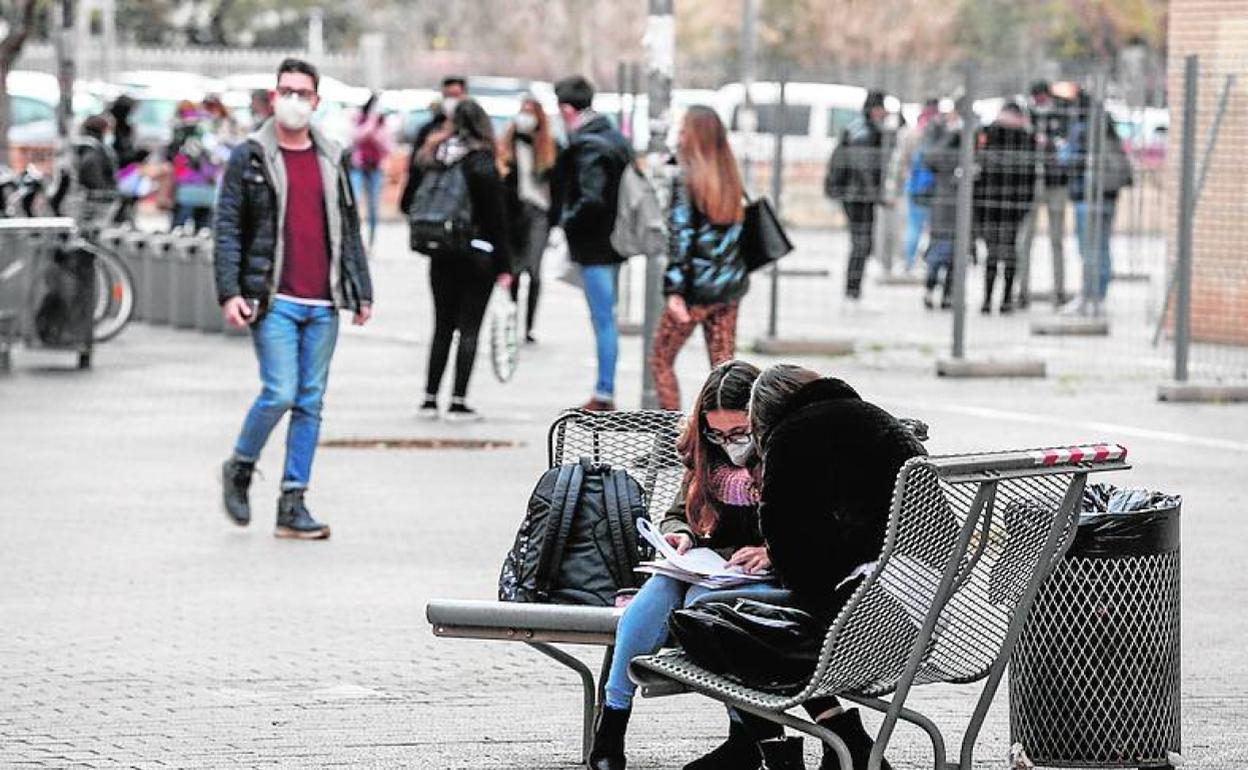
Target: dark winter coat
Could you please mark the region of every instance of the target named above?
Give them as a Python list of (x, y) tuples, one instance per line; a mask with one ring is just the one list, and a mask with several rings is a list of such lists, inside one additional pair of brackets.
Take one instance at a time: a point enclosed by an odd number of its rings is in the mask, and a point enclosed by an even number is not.
[[(1068, 187), (1070, 199), (1074, 202), (1081, 202), (1094, 196), (1086, 194), (1089, 189), (1095, 189), (1098, 168), (1088, 169), (1089, 155), (1092, 151), (1089, 147), (1090, 122), (1085, 118), (1077, 121), (1072, 126), (1068, 144), (1064, 156), (1069, 173)], [(1106, 118), (1105, 136), (1102, 142), (1102, 167), (1111, 162), (1110, 154), (1122, 158), (1125, 152), (1111, 120)], [(1102, 194), (1105, 201), (1116, 201), (1119, 189), (1104, 189)]]
[(89, 191), (116, 191), (117, 187), (116, 178), (117, 160), (112, 150), (96, 137), (85, 135), (74, 143), (77, 181), (82, 188)]
[[(846, 175), (843, 187), (844, 193), (841, 198), (844, 202), (853, 203), (861, 202), (876, 203), (882, 199), (884, 171), (887, 164), (884, 151), (883, 132), (865, 116), (860, 116), (845, 128), (839, 139), (838, 147), (829, 162), (828, 176), (842, 173)], [(829, 183), (825, 178), (825, 193)], [(843, 169), (835, 168), (839, 164), (843, 164)]]
[(976, 160), (978, 171), (974, 189), (975, 217), (978, 226), (991, 229), (1000, 226), (1016, 226), (1030, 210), (1035, 192), (1037, 156), (1035, 150), (1034, 136), (1025, 128), (1010, 127), (994, 123), (983, 130)]
[(1050, 105), (1044, 109), (1033, 107), (1030, 116), (1033, 130), (1037, 138), (1044, 137), (1045, 141), (1038, 146), (1038, 152), (1043, 172), (1046, 187), (1057, 188), (1065, 186), (1068, 181), (1068, 172), (1058, 156), (1058, 146), (1067, 141), (1071, 125), (1071, 119), (1074, 106), (1069, 100), (1053, 98)]
[(682, 295), (688, 305), (710, 305), (731, 302), (745, 295), (749, 287), (749, 272), (741, 248), (742, 224), (718, 225), (711, 224), (693, 202), (685, 184), (677, 182), (673, 187), (673, 198), (669, 216), (669, 260), (664, 276), (664, 295)]
[[(284, 259), (283, 224), (287, 195), (287, 180), (273, 121), (268, 121), (232, 152), (223, 177), (216, 208), (214, 266), (218, 302), (237, 296), (258, 300), (262, 314), (268, 308), (280, 279)], [(358, 311), (362, 305), (372, 302), (373, 295), (370, 274), (360, 233), (358, 209), (350, 181), (346, 158), (340, 148), (314, 128), (311, 137), (317, 153), (325, 201), (325, 223), (331, 263), (331, 297), (336, 308)]]
[(759, 514), (761, 527), (774, 568), (786, 588), (793, 590), (797, 605), (830, 624), (844, 597), (835, 587), (861, 565), (878, 559), (886, 536), (896, 476), (907, 459), (926, 454), (918, 439), (892, 415), (860, 398), (850, 386), (839, 379), (825, 378), (808, 384), (792, 396), (777, 424), (771, 429), (764, 452), (764, 473)]
[(572, 133), (567, 147), (560, 155), (556, 165), (552, 187), (552, 217), (562, 228), (565, 234), (571, 259), (581, 265), (615, 264), (623, 259), (611, 246), (610, 237), (615, 221), (620, 181), (625, 168), (633, 159), (633, 151), (627, 139), (603, 115), (594, 115)]

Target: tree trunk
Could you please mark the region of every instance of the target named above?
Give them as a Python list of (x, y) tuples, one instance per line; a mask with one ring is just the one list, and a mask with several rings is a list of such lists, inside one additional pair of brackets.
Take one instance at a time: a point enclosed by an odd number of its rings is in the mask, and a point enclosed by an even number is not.
[(10, 154), (9, 135), (10, 113), (7, 89), (7, 77), (18, 57), (31, 30), (34, 20), (36, 0), (23, 0), (16, 8), (15, 18), (10, 20), (10, 29), (7, 35), (0, 43), (0, 163), (10, 165)]
[(10, 122), (10, 108), (7, 90), (7, 77), (11, 67), (11, 60), (0, 60), (0, 164), (12, 167), (8, 130)]

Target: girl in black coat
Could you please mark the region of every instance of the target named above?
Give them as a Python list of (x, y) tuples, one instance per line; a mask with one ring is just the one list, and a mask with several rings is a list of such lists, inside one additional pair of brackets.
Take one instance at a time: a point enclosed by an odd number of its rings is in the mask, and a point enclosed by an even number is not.
[(987, 247), (984, 296), (981, 313), (991, 313), (991, 302), (999, 263), (1005, 276), (1000, 309), (1002, 315), (1013, 311), (1012, 293), (1018, 254), (1016, 244), (1019, 227), (1030, 209), (1035, 192), (1037, 156), (1034, 136), (1027, 128), (1021, 108), (1014, 104), (1007, 104), (993, 123), (983, 130), (978, 156), (979, 176), (975, 185), (975, 214), (979, 232)]
[(444, 128), (431, 134), (418, 153), (417, 162), (424, 168), (446, 168), (460, 163), (471, 203), (473, 231), (471, 245), (465, 253), (440, 255), (431, 259), (430, 279), (434, 302), (435, 326), (430, 350), (426, 394), (420, 410), (421, 418), (438, 418), (437, 396), (449, 356), (454, 333), (459, 331), (459, 338), (451, 403), (445, 418), (454, 421), (480, 420), (480, 415), (466, 404), (466, 394), (474, 363), (480, 329), (494, 284), (510, 287), (512, 277), (505, 202), (505, 191), (496, 166), (493, 131), (488, 116), (475, 101), (465, 100), (459, 104), (452, 118)]
[[(844, 582), (859, 568), (878, 559), (885, 541), (896, 475), (909, 458), (926, 454), (921, 444), (901, 422), (880, 408), (862, 400), (849, 384), (793, 365), (778, 365), (765, 370), (755, 382), (750, 407), (753, 437), (764, 458), (759, 520), (772, 565), (784, 586), (793, 592), (795, 605), (813, 615), (827, 629), (857, 586), (855, 581)], [(857, 767), (865, 767), (872, 745), (856, 711), (844, 711), (833, 697), (805, 703), (809, 716), (844, 739)], [(836, 756), (826, 751), (821, 768), (838, 768)]]

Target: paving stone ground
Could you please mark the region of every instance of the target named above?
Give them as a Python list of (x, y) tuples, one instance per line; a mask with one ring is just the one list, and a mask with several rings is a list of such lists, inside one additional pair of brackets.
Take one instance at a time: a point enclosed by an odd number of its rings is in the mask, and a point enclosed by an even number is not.
[[(403, 232), (387, 225), (377, 257), (378, 315), (374, 327), (344, 330), (331, 378), (322, 437), (497, 438), (519, 446), (487, 451), (322, 449), (309, 502), (335, 529), (329, 543), (291, 543), (271, 537), (272, 509), (281, 467), (281, 428), (262, 460), (252, 527), (235, 529), (220, 512), (215, 474), (258, 386), (247, 341), (137, 325), (98, 351), (92, 372), (75, 372), (65, 354), (17, 350), (12, 371), (0, 383), (0, 767), (297, 767), (572, 768), (578, 753), (578, 688), (568, 673), (523, 646), (434, 639), (422, 614), (430, 597), (492, 597), (499, 565), (545, 457), (545, 428), (558, 411), (585, 398), (592, 381), (592, 346), (582, 298), (566, 285), (550, 279), (538, 329), (541, 344), (524, 352), (517, 378), (505, 386), (494, 381), (484, 360), (475, 377), (473, 399), (490, 419), (472, 427), (416, 421), (431, 316), (422, 260), (402, 252)], [(1136, 469), (1120, 481), (1184, 494), (1184, 751), (1191, 767), (1234, 768), (1248, 762), (1248, 680), (1246, 592), (1248, 413), (1244, 407), (1162, 405), (1154, 401), (1154, 377), (1132, 366), (1094, 367), (1100, 348), (1040, 347), (1065, 373), (1038, 381), (946, 381), (932, 375), (932, 356), (943, 346), (945, 317), (922, 316), (915, 289), (869, 286), (867, 308), (842, 309), (836, 289), (845, 244), (838, 237), (802, 232), (801, 250), (833, 268), (831, 278), (794, 285), (786, 295), (783, 332), (848, 334), (863, 343), (854, 357), (802, 360), (850, 380), (868, 398), (932, 424), (932, 452), (1006, 448), (1106, 439), (1129, 444)], [(637, 703), (630, 736), (630, 768), (676, 768), (716, 743), (725, 729), (722, 711), (708, 701), (683, 696)], [(1003, 768), (1009, 717), (1003, 687), (980, 742), (976, 767)], [(972, 700), (964, 688), (921, 688), (915, 702), (951, 725), (970, 711)], [(921, 734), (902, 727), (888, 753), (897, 768), (931, 767)], [(642, 356), (635, 337), (623, 343), (620, 402), (636, 406)], [(681, 359), (682, 383), (691, 392), (706, 369), (702, 344), (696, 339)], [(765, 285), (757, 286), (743, 313), (743, 340), (763, 330)], [(1003, 341), (1015, 334), (1003, 326), (991, 333)]]

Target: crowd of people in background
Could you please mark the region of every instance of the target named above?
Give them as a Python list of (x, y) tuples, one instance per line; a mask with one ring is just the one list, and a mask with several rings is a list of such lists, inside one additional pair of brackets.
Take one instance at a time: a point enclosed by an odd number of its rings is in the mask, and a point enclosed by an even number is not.
[[(1032, 297), (1031, 271), (1034, 235), (1041, 212), (1047, 218), (1052, 269), (1052, 299), (1055, 307), (1080, 315), (1101, 315), (1112, 275), (1110, 248), (1116, 200), (1120, 191), (1132, 183), (1132, 170), (1111, 117), (1082, 89), (1071, 98), (1058, 97), (1048, 82), (1034, 82), (1026, 99), (1005, 102), (990, 122), (974, 131), (971, 237), (969, 259), (976, 261), (979, 241), (984, 244), (985, 262), (982, 314), (992, 314), (998, 275), (1003, 283), (995, 309), (1004, 315), (1029, 306)], [(905, 230), (901, 254), (905, 272), (913, 272), (926, 230), (924, 305), (937, 308), (936, 288), (943, 286), (939, 308), (951, 308), (965, 99), (925, 101), (914, 122), (891, 128), (882, 93), (870, 92), (860, 118), (843, 131), (825, 176), (825, 193), (842, 204), (850, 232), (851, 243), (845, 292), (851, 300), (860, 298), (862, 266), (873, 247), (876, 208), (906, 205)], [(1082, 290), (1074, 303), (1065, 276), (1065, 232), (1067, 204), (1074, 205), (1076, 241), (1083, 266)], [(1093, 125), (1103, 126), (1100, 136), (1094, 134)], [(892, 142), (881, 139), (892, 130)]]

